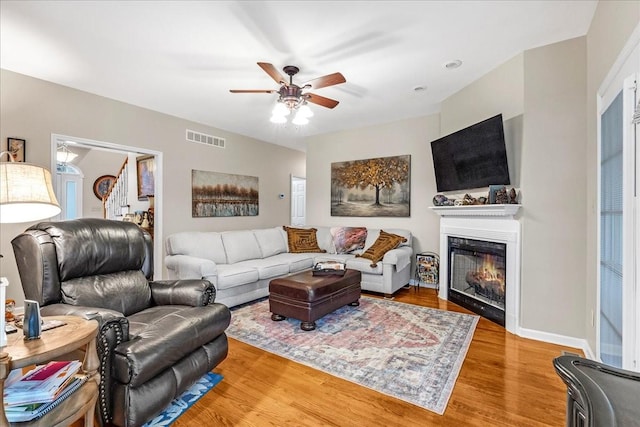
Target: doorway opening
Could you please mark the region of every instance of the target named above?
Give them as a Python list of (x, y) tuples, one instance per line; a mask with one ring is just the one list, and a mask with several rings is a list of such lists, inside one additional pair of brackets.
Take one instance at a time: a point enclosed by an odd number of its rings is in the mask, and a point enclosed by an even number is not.
[[(51, 170), (56, 172), (59, 168), (58, 163), (65, 163), (69, 166), (78, 167), (73, 163), (80, 161), (82, 156), (109, 156), (124, 159), (131, 155), (136, 156), (145, 155), (154, 157), (155, 163), (154, 178), (155, 182), (154, 219), (155, 228), (154, 233), (154, 276), (157, 278), (162, 275), (163, 270), (162, 265), (162, 244), (163, 240), (162, 229), (163, 213), (162, 208), (163, 178), (162, 163), (163, 165), (162, 152), (145, 148), (87, 139), (78, 137), (56, 134), (51, 134)], [(102, 208), (98, 209), (97, 207), (89, 208), (88, 197), (93, 197), (94, 192), (93, 187), (94, 179), (89, 178), (88, 171), (84, 170), (84, 179), (81, 184), (75, 187), (75, 199), (83, 208), (79, 217), (103, 217)], [(57, 160), (58, 149), (64, 146), (68, 150), (78, 155), (77, 160), (61, 162)], [(54, 178), (53, 185), (55, 194), (60, 199), (63, 192), (62, 181)], [(131, 198), (137, 200), (138, 194), (131, 194)], [(115, 170), (111, 175), (118, 172), (117, 166)]]

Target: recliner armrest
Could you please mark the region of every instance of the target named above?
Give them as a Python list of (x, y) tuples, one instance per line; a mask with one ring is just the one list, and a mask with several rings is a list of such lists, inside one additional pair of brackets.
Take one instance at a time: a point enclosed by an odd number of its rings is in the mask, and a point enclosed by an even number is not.
[(156, 305), (184, 305), (196, 307), (209, 305), (215, 301), (216, 291), (212, 283), (207, 280), (201, 279), (195, 279), (191, 280), (162, 280), (149, 282), (151, 289), (152, 299)]

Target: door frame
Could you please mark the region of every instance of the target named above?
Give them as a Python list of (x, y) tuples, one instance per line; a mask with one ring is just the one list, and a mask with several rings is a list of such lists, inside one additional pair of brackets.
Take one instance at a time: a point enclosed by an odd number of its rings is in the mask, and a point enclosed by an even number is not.
[[(57, 146), (58, 140), (68, 140), (90, 148), (123, 152), (124, 153), (139, 153), (143, 155), (151, 155), (155, 156), (155, 169), (154, 173), (155, 185), (154, 220), (154, 238), (153, 242), (154, 252), (154, 276), (157, 280), (162, 278), (163, 272), (163, 195), (163, 153), (157, 150), (114, 143), (52, 133), (51, 136), (51, 170), (55, 171), (57, 163), (56, 156)], [(59, 191), (54, 179), (54, 192)]]
[[(629, 120), (623, 127), (623, 262), (622, 270), (623, 278), (623, 288), (622, 365), (624, 369), (638, 371), (640, 356), (640, 292), (638, 288), (640, 265), (638, 258), (640, 251), (640, 214), (638, 198), (640, 164), (635, 164), (638, 153), (635, 149), (638, 138), (635, 125)], [(596, 242), (597, 246), (596, 299), (596, 357), (600, 360), (601, 347), (600, 338), (601, 280), (600, 260), (601, 256), (601, 231), (600, 222), (601, 200), (601, 176), (600, 172), (601, 152), (601, 115), (609, 106), (618, 93), (623, 92), (623, 113), (630, 111), (632, 116), (639, 98), (637, 88), (640, 77), (640, 23), (635, 29), (600, 86), (596, 95), (597, 151), (597, 233)]]

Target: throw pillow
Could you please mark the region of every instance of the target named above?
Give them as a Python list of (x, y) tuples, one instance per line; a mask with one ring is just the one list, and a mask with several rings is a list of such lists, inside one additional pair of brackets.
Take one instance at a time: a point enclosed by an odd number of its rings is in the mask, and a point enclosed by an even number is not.
[(371, 267), (373, 268), (377, 267), (377, 262), (381, 260), (388, 251), (394, 249), (399, 246), (400, 243), (408, 241), (405, 237), (390, 233), (380, 230), (380, 235), (371, 247), (369, 247), (362, 255), (356, 255), (356, 257), (363, 257), (372, 261)]
[(367, 227), (332, 227), (330, 230), (335, 248), (337, 254), (345, 254), (352, 253), (355, 251), (363, 249), (367, 238)]
[(283, 228), (287, 233), (289, 252), (294, 253), (327, 252), (319, 248), (316, 235), (317, 230), (316, 228), (302, 229), (283, 226)]

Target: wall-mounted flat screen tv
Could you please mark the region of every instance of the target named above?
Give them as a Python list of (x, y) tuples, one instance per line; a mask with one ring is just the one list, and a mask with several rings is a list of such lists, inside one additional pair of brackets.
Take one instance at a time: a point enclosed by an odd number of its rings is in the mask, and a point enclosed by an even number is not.
[(493, 185), (509, 185), (510, 181), (507, 160), (502, 115), (500, 114), (431, 142), (432, 153), (437, 187), (438, 192), (473, 189)]

